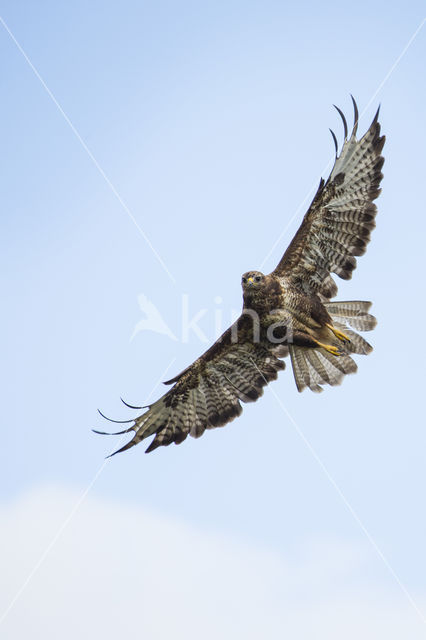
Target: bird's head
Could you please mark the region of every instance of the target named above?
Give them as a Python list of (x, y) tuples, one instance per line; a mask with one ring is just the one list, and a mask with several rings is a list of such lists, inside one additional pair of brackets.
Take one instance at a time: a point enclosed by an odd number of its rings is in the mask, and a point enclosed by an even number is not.
[(260, 289), (264, 286), (265, 282), (265, 275), (258, 271), (250, 271), (242, 274), (242, 287), (244, 292), (251, 291), (255, 291)]

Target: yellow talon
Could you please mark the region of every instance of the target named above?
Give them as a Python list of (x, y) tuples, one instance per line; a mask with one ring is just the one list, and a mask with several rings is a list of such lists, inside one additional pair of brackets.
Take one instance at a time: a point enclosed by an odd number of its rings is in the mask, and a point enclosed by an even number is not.
[(345, 334), (334, 327), (330, 324), (326, 324), (326, 325), (334, 334), (337, 338), (344, 342), (350, 342), (350, 338)]
[(316, 341), (319, 347), (323, 348), (324, 349), (328, 352), (335, 356), (339, 356), (343, 354), (342, 353), (337, 346), (329, 345)]

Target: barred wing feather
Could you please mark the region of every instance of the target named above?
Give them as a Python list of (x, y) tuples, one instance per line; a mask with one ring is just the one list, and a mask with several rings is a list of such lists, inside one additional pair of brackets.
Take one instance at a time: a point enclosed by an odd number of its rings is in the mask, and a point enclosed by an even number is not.
[(122, 434), (134, 431), (134, 437), (116, 453), (127, 450), (149, 436), (156, 435), (146, 451), (150, 452), (159, 446), (165, 446), (172, 443), (179, 444), (189, 435), (196, 438), (201, 436), (206, 429), (223, 426), (241, 414), (242, 410), (240, 402), (254, 402), (263, 394), (263, 387), (271, 381), (276, 379), (279, 371), (285, 368), (285, 363), (276, 356), (282, 356), (286, 354), (273, 349), (270, 344), (253, 342), (247, 330), (246, 316), (242, 315), (238, 321), (239, 325), (236, 342), (232, 338), (232, 328), (228, 329), (210, 349), (180, 374), (166, 384), (174, 383), (173, 387), (157, 401), (148, 407), (147, 411), (135, 419), (130, 427), (117, 433)]
[(377, 112), (368, 130), (360, 140), (356, 138), (358, 115), (356, 104), (352, 97), (354, 108), (354, 126), (349, 139), (346, 121), (342, 112), (338, 109), (344, 124), (345, 140), (339, 157), (336, 138), (332, 132), (336, 147), (336, 161), (327, 182), (322, 180), (311, 205), (299, 229), (274, 272), (276, 274), (290, 280), (306, 293), (316, 292), (328, 299), (337, 294), (337, 287), (330, 275), (332, 272), (344, 279), (350, 279), (356, 266), (356, 256), (364, 255), (372, 230), (375, 226), (376, 207), (373, 202), (381, 192), (379, 186), (383, 176), (381, 172), (384, 160), (381, 154), (385, 140), (385, 136), (380, 136), (380, 126)]

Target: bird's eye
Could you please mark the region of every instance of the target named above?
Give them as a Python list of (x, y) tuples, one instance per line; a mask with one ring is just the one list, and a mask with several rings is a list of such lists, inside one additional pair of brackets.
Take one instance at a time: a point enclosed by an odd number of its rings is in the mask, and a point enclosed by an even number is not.
[(260, 282), (261, 280), (261, 276), (256, 276), (255, 279), (256, 282)]
[(244, 277), (243, 276), (242, 281), (244, 284), (247, 282), (247, 279)]

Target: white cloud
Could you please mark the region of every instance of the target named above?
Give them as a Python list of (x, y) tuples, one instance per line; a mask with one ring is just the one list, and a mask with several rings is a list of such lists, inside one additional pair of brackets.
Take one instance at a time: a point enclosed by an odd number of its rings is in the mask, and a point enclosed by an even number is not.
[[(349, 640), (408, 637), (412, 640), (425, 637), (426, 627), (397, 585), (373, 584), (366, 579), (366, 556), (362, 550), (334, 541), (304, 543), (292, 558), (236, 540), (196, 529), (176, 520), (151, 513), (133, 506), (124, 506), (89, 496), (83, 503), (0, 627), (0, 635), (11, 640), (35, 637), (47, 640), (84, 638), (125, 639), (226, 639), (290, 638), (294, 640)], [(14, 503), (0, 508), (3, 564), (0, 597), (2, 612), (6, 608), (78, 499), (78, 494), (62, 489), (43, 489), (32, 493)], [(417, 603), (425, 607), (426, 599), (417, 594)]]

